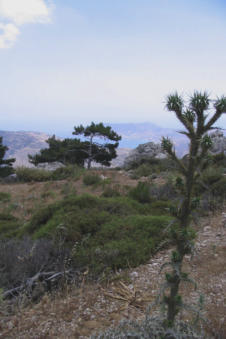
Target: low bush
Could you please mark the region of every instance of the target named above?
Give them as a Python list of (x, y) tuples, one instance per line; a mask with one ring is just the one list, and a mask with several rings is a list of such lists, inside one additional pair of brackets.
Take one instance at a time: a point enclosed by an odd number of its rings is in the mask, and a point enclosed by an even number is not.
[(85, 242), (81, 243), (77, 248), (74, 254), (74, 258), (75, 262), (80, 262), (84, 266), (89, 267), (90, 270), (96, 274), (101, 272), (107, 268), (116, 269), (127, 267), (133, 267), (145, 262), (150, 258), (151, 254), (155, 252), (160, 242), (164, 240), (165, 235), (163, 231), (170, 223), (171, 218), (167, 216), (151, 216), (135, 215), (122, 218), (114, 218), (110, 221), (104, 223), (100, 229), (92, 237), (88, 237)]
[(70, 165), (63, 167), (59, 168), (54, 171), (50, 171), (43, 169), (36, 168), (22, 167), (17, 167), (16, 172), (19, 181), (26, 182), (32, 182), (30, 181), (39, 182), (53, 180), (61, 180), (65, 179), (70, 178), (74, 180), (78, 180), (82, 174), (84, 170), (80, 167), (76, 165)]
[(178, 193), (176, 188), (172, 181), (170, 180), (168, 180), (165, 184), (161, 185), (157, 185), (153, 184), (150, 185), (150, 195), (153, 199), (160, 200), (173, 200), (178, 197)]
[(173, 201), (169, 200), (155, 200), (157, 201), (152, 201), (150, 205), (151, 205), (151, 211), (152, 215), (169, 215), (170, 212), (173, 207), (175, 206), (176, 202), (174, 203)]
[(93, 174), (88, 174), (84, 175), (83, 179), (83, 183), (88, 186), (91, 185), (96, 185), (100, 183), (101, 181), (101, 179), (99, 175)]
[(204, 172), (201, 179), (204, 183), (205, 185), (210, 186), (213, 184), (214, 184), (219, 181), (222, 177), (223, 173), (221, 169), (218, 169), (210, 167)]
[(52, 172), (51, 180), (60, 180), (70, 178), (74, 180), (78, 180), (84, 171), (84, 169), (83, 168), (78, 166), (79, 165), (70, 165), (63, 167), (59, 168)]
[(149, 203), (151, 199), (150, 192), (150, 184), (145, 182), (138, 182), (137, 186), (134, 188), (130, 190), (129, 195), (132, 198), (136, 200), (141, 203)]
[(0, 180), (1, 180), (6, 177), (15, 173), (15, 171), (13, 167), (11, 166), (5, 165), (1, 165), (0, 168)]
[[(148, 209), (135, 201), (127, 198), (98, 198), (87, 194), (79, 196), (71, 195), (59, 202), (54, 203), (37, 211), (33, 216), (28, 224), (21, 230), (21, 236), (28, 234), (38, 237), (46, 235), (54, 237), (58, 225), (64, 224), (68, 231), (71, 229), (77, 229), (78, 225), (83, 225), (83, 223), (91, 224), (95, 228), (93, 217), (94, 214), (100, 215), (101, 212), (106, 212), (111, 217), (115, 215), (118, 216), (127, 216), (131, 214), (148, 214)], [(78, 240), (72, 237), (70, 241), (75, 241)], [(73, 235), (70, 233), (69, 238)], [(86, 219), (90, 216), (89, 220)]]
[(143, 177), (147, 177), (150, 176), (153, 171), (153, 166), (152, 168), (151, 164), (147, 163), (144, 163), (142, 164), (136, 168), (133, 172), (133, 176), (135, 176), (137, 178)]
[(221, 167), (226, 168), (226, 155), (222, 152), (223, 153), (219, 153), (211, 156), (211, 160), (214, 166), (219, 167), (217, 168)]
[(72, 195), (76, 195), (76, 190), (71, 181), (67, 180), (61, 187), (61, 189), (60, 193), (65, 196), (65, 197), (74, 194)]
[(21, 226), (21, 224), (19, 220), (10, 214), (8, 213), (0, 213), (0, 239), (5, 238), (9, 238), (15, 236), (18, 232), (18, 231)]
[(19, 181), (24, 182), (30, 182), (35, 181), (40, 182), (44, 181), (51, 180), (52, 174), (52, 172), (42, 169), (23, 167), (17, 167), (16, 169), (16, 173)]
[(200, 195), (206, 192), (213, 192), (213, 189), (217, 195), (217, 191), (216, 188), (220, 188), (221, 184), (218, 183), (224, 183), (224, 177), (222, 169), (213, 167), (209, 167), (203, 174), (202, 177), (200, 177), (196, 184), (194, 188), (196, 195)]
[(50, 191), (45, 191), (41, 193), (41, 198), (44, 200), (50, 198), (54, 198), (55, 196), (55, 192), (53, 191), (48, 190)]
[(158, 206), (158, 211), (164, 210), (163, 216), (154, 216), (153, 210), (157, 207), (151, 207), (151, 204), (142, 204), (128, 197), (119, 197), (99, 198), (89, 195), (83, 195), (81, 196), (70, 196), (59, 202), (50, 205), (45, 208), (40, 210), (33, 216), (28, 224), (21, 229), (20, 234), (20, 238), (29, 235), (36, 239), (44, 238), (56, 240), (60, 231), (67, 247), (74, 248), (74, 265), (80, 268), (88, 266), (90, 270), (96, 274), (107, 268), (113, 269), (130, 265), (134, 266), (146, 261), (166, 235), (162, 231), (168, 224), (172, 218), (167, 213), (166, 207)]
[(10, 193), (4, 192), (0, 192), (0, 202), (9, 202), (11, 200), (11, 196)]
[(212, 186), (211, 190), (213, 194), (215, 197), (219, 197), (223, 199), (221, 200), (225, 200), (226, 198), (226, 177), (224, 176), (225, 177), (221, 177), (221, 179), (214, 183)]
[(134, 174), (135, 173), (139, 176), (148, 176), (152, 173), (156, 173), (172, 171), (176, 170), (176, 167), (174, 163), (171, 159), (167, 158), (163, 159), (149, 158), (144, 158), (139, 160), (140, 161), (135, 160), (129, 164), (128, 165), (127, 170), (134, 170)]
[(109, 187), (105, 188), (102, 194), (102, 197), (107, 197), (105, 198), (112, 197), (119, 197), (121, 195), (118, 189), (114, 187), (111, 187), (107, 186)]

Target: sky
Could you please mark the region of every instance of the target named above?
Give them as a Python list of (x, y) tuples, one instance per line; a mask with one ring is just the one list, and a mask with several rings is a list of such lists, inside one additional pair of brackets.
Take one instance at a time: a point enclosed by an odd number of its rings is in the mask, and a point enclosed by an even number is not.
[[(61, 136), (67, 132), (72, 132), (74, 126), (81, 124), (88, 125), (91, 121), (110, 123), (134, 123), (151, 122), (163, 127), (178, 128), (177, 118), (165, 109), (166, 96), (176, 90), (186, 98), (190, 96), (194, 90), (207, 90), (213, 99), (226, 93), (226, 0), (65, 0), (0, 0), (0, 130), (16, 130), (39, 131)], [(226, 129), (226, 115), (220, 119), (218, 126)]]

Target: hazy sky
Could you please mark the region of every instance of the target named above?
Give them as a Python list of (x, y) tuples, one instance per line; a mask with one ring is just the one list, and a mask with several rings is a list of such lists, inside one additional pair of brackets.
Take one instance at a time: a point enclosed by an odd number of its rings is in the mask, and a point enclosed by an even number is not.
[[(0, 130), (33, 130), (59, 134), (63, 131), (72, 131), (73, 126), (81, 123), (86, 124), (92, 121), (115, 122), (152, 122), (165, 127), (177, 127), (177, 119), (164, 109), (165, 96), (175, 90), (190, 95), (194, 89), (208, 90), (213, 98), (217, 95), (226, 94), (226, 0), (65, 0), (0, 0)], [(220, 120), (220, 126), (226, 128), (226, 116)]]

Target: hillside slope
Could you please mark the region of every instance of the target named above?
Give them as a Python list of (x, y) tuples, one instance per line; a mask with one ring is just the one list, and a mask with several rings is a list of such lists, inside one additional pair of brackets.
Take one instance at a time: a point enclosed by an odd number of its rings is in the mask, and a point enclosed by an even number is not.
[[(0, 322), (0, 337), (9, 338), (60, 338), (89, 338), (90, 334), (118, 323), (122, 319), (140, 319), (144, 317), (146, 306), (156, 298), (164, 274), (158, 275), (161, 264), (169, 260), (170, 250), (163, 250), (150, 259), (150, 263), (120, 273), (115, 280), (106, 285), (100, 284), (85, 284), (79, 289), (75, 288), (63, 295), (57, 295), (53, 298), (46, 295), (39, 304), (22, 310), (15, 316), (7, 317), (2, 315)], [(185, 285), (183, 292), (190, 304), (196, 304), (200, 294), (204, 294), (204, 314), (210, 323), (206, 326), (213, 338), (225, 338), (226, 329), (225, 315), (226, 281), (225, 267), (226, 263), (225, 251), (226, 229), (224, 225), (225, 219), (221, 211), (214, 215), (200, 220), (196, 245), (196, 252), (192, 260), (187, 258), (185, 264), (186, 270), (191, 272), (191, 276), (198, 284), (197, 292)]]
[(0, 131), (0, 136), (3, 137), (3, 144), (9, 148), (6, 155), (8, 157), (16, 158), (16, 162), (15, 165), (18, 166), (24, 165), (25, 166), (29, 166), (27, 155), (30, 154), (34, 154), (38, 152), (41, 148), (45, 148), (49, 145), (45, 142), (49, 136), (44, 133), (35, 132), (19, 131)]

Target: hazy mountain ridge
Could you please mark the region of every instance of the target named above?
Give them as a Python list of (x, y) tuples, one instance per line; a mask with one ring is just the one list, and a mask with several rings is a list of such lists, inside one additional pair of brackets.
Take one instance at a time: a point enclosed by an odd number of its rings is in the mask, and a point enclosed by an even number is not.
[(173, 140), (174, 144), (175, 144), (176, 150), (179, 156), (183, 156), (186, 152), (188, 143), (186, 137), (178, 132), (178, 130), (171, 129), (158, 126), (152, 123), (138, 123), (110, 124), (117, 133), (122, 136), (122, 140), (119, 147), (126, 148), (136, 148), (140, 144), (152, 141), (156, 143), (161, 142), (161, 139), (163, 136), (168, 137)]
[(7, 146), (9, 149), (6, 154), (7, 158), (16, 158), (16, 162), (15, 165), (18, 166), (22, 165), (26, 166), (30, 165), (28, 161), (28, 154), (33, 154), (38, 153), (41, 148), (45, 148), (49, 145), (45, 142), (49, 137), (47, 134), (39, 132), (19, 131), (0, 131), (0, 136), (3, 137), (3, 144)]
[[(161, 141), (162, 136), (167, 136), (173, 140), (178, 154), (181, 156), (186, 153), (187, 145), (186, 137), (171, 129), (160, 127), (151, 123), (137, 123), (129, 124), (125, 123), (123, 124), (110, 124), (117, 133), (122, 136), (118, 151), (118, 158), (113, 161), (113, 166), (121, 166), (125, 157), (128, 155), (131, 149), (135, 148), (140, 144), (145, 143), (150, 141), (157, 142)], [(22, 165), (26, 166), (30, 165), (28, 161), (27, 155), (37, 153), (41, 148), (45, 148), (48, 146), (46, 141), (50, 136), (42, 132), (20, 131), (0, 131), (0, 134), (3, 138), (3, 144), (7, 146), (9, 149), (6, 155), (8, 157), (12, 157), (16, 158), (16, 166)]]

